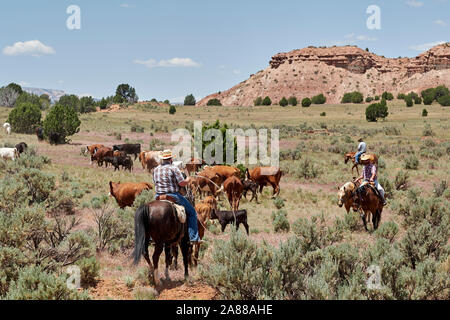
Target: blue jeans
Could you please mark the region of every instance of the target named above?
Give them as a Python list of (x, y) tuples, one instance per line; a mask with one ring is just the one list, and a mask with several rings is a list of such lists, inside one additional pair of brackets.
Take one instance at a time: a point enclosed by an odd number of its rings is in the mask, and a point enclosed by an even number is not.
[[(186, 210), (186, 215), (188, 226), (188, 232), (190, 240), (191, 241), (199, 241), (200, 239), (198, 232), (197, 215), (195, 209), (188, 200), (179, 193), (169, 193), (165, 195), (167, 195), (172, 197), (176, 199), (176, 203), (183, 206)], [(155, 195), (159, 197), (159, 194)]]
[(362, 151), (358, 152), (355, 154), (355, 163), (357, 164), (359, 163), (359, 159), (364, 152)]

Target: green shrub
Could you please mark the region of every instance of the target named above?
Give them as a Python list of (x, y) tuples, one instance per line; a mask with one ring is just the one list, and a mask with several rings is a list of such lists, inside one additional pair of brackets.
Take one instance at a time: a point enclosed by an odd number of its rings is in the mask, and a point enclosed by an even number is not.
[(57, 143), (63, 143), (66, 141), (66, 137), (71, 136), (79, 132), (81, 123), (75, 110), (75, 109), (57, 104), (50, 111), (46, 117), (43, 124), (44, 134), (46, 137), (50, 137), (50, 135), (55, 133), (60, 134), (60, 139)]
[(394, 97), (392, 93), (388, 92), (384, 92), (382, 95), (382, 99), (384, 99), (390, 101), (394, 99)]
[(352, 209), (349, 213), (345, 213), (343, 223), (343, 227), (348, 230), (351, 231), (356, 231), (358, 228), (360, 220), (361, 219), (359, 213), (357, 212), (353, 212)]
[(27, 103), (23, 103), (17, 105), (10, 113), (7, 120), (11, 125), (13, 131), (17, 133), (22, 133), (29, 134), (34, 133), (34, 127), (40, 125), (41, 121), (41, 111), (38, 105)]
[(274, 230), (274, 232), (289, 232), (290, 228), (290, 226), (289, 222), (287, 218), (287, 212), (283, 210), (279, 210), (277, 211), (272, 213), (272, 222)]
[(405, 157), (404, 164), (404, 168), (406, 169), (417, 170), (419, 165), (419, 161), (416, 156), (412, 155), (406, 158)]
[(262, 104), (262, 99), (263, 101), (262, 97), (257, 97), (254, 101), (254, 105), (257, 106), (261, 106)]
[(272, 103), (271, 99), (269, 99), (271, 98), (267, 96), (263, 99), (262, 104), (264, 106), (270, 106)]
[(312, 161), (308, 158), (305, 158), (300, 161), (296, 169), (296, 174), (298, 178), (310, 179), (318, 177), (321, 172), (318, 166)]
[(408, 95), (405, 99), (406, 106), (408, 107), (412, 107), (413, 105), (413, 101), (411, 97), (409, 96)]
[(324, 104), (326, 103), (326, 99), (324, 95), (322, 94), (318, 94), (320, 95), (314, 96), (311, 100), (312, 104)]
[(438, 101), (438, 103), (442, 106), (450, 106), (450, 95), (447, 95), (439, 97), (437, 101)]
[(426, 105), (431, 105), (434, 99), (432, 96), (428, 95), (427, 95), (423, 97), (423, 103)]
[(414, 103), (417, 104), (422, 104), (422, 99), (421, 98), (417, 96), (417, 97), (414, 98)]
[(173, 115), (173, 114), (177, 113), (175, 112), (177, 111), (175, 106), (171, 105), (169, 109), (169, 114)]
[(397, 99), (400, 100), (404, 100), (406, 96), (405, 94), (401, 93), (400, 92), (397, 96)]
[(365, 101), (368, 103), (372, 102), (374, 99), (373, 97), (367, 97)]
[(158, 296), (158, 293), (154, 288), (138, 287), (133, 290), (133, 296), (135, 300), (156, 300)]
[(393, 243), (395, 238), (399, 231), (398, 225), (395, 223), (391, 221), (383, 223), (376, 231), (375, 234), (377, 238), (382, 238), (386, 239), (391, 243)]
[(196, 100), (192, 94), (185, 96), (184, 105), (187, 106), (195, 106), (196, 104)]
[(434, 88), (428, 88), (430, 89), (423, 90), (421, 93), (422, 98), (428, 97), (432, 99), (432, 101), (435, 100), (436, 96), (436, 89)]
[(297, 98), (293, 96), (289, 98), (288, 101), (289, 105), (293, 106), (297, 106), (298, 102)]
[(219, 99), (215, 98), (216, 99), (211, 99), (207, 102), (207, 106), (222, 106), (222, 105)]
[(393, 197), (393, 189), (392, 185), (388, 179), (383, 177), (382, 177), (378, 179), (379, 182), (383, 187), (385, 191), (385, 196), (387, 199)]
[(312, 102), (311, 103), (311, 99), (307, 98), (304, 98), (302, 101), (302, 107), (308, 107), (310, 106)]
[(100, 268), (100, 264), (99, 263), (94, 256), (89, 258), (84, 258), (79, 260), (76, 264), (80, 269), (80, 274), (81, 286), (84, 288), (89, 288), (87, 287), (95, 286), (98, 280)]
[(395, 190), (405, 190), (409, 187), (408, 186), (409, 173), (404, 171), (399, 171), (395, 177), (394, 180), (394, 184)]
[(430, 124), (426, 124), (424, 127), (424, 129), (422, 133), (423, 136), (434, 136), (434, 132), (433, 132)]
[(144, 127), (141, 126), (136, 124), (133, 124), (130, 129), (131, 132), (136, 132), (143, 133), (144, 131)]
[(436, 197), (441, 197), (445, 192), (448, 188), (448, 185), (446, 180), (441, 180), (439, 184), (433, 184), (433, 193), (434, 193)]
[(66, 284), (65, 279), (56, 276), (43, 270), (41, 267), (36, 266), (32, 266), (20, 270), (17, 281), (12, 281), (10, 288), (6, 296), (6, 300), (85, 300), (89, 298), (86, 293), (79, 293), (78, 291), (69, 289)]
[(388, 109), (386, 105), (384, 105), (381, 103), (376, 103), (369, 105), (366, 109), (366, 120), (370, 122), (376, 122), (379, 118), (383, 119), (387, 117), (389, 113), (388, 114)]
[(141, 206), (149, 203), (153, 201), (154, 199), (154, 191), (152, 190), (143, 190), (135, 199), (133, 206), (134, 209), (138, 209)]
[(450, 91), (449, 90), (446, 86), (442, 85), (437, 87), (436, 86), (435, 91), (436, 95), (435, 96), (436, 100), (439, 100), (439, 98), (450, 95)]
[(289, 102), (288, 101), (284, 96), (279, 102), (279, 105), (283, 107), (287, 106)]
[(341, 98), (341, 103), (351, 103), (352, 99), (352, 93), (344, 93), (344, 95), (342, 99)]
[(322, 112), (321, 114), (320, 112), (320, 116), (325, 117), (326, 116), (326, 112)]
[(375, 96), (375, 101), (379, 101), (380, 99), (380, 97), (379, 96)]
[(285, 203), (283, 199), (279, 197), (275, 197), (273, 201), (276, 208), (279, 209), (283, 208), (285, 205)]
[(425, 109), (423, 109), (422, 113), (422, 117), (427, 117), (428, 115), (428, 111)]

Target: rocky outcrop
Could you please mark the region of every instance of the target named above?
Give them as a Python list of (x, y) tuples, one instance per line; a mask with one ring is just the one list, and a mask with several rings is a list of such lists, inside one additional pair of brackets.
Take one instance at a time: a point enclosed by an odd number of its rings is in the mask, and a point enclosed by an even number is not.
[(444, 84), (450, 87), (450, 42), (432, 48), (414, 58), (386, 58), (366, 51), (354, 46), (334, 47), (310, 47), (285, 53), (280, 53), (272, 57), (268, 68), (255, 74), (251, 75), (249, 79), (226, 91), (211, 95), (199, 101), (198, 105), (203, 106), (211, 99), (215, 98), (220, 99), (223, 105), (253, 105), (253, 100), (259, 96), (268, 96), (276, 103), (283, 97), (295, 96), (299, 99), (312, 96), (321, 93), (326, 94), (328, 103), (338, 103), (345, 92), (357, 90), (367, 96), (379, 95), (386, 90), (395, 93), (401, 92), (418, 91), (433, 86)]

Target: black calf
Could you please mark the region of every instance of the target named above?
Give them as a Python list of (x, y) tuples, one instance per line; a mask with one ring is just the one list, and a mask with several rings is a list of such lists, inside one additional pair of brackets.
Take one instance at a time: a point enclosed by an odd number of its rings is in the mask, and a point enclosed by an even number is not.
[(219, 211), (213, 210), (211, 214), (211, 219), (218, 219), (220, 224), (221, 224), (222, 231), (223, 233), (225, 229), (228, 224), (234, 224), (236, 220), (236, 230), (238, 230), (241, 223), (243, 224), (246, 230), (248, 236), (249, 234), (249, 227), (247, 221), (247, 211), (245, 210), (239, 210), (235, 212), (231, 211)]
[(250, 203), (255, 197), (256, 199), (256, 203), (258, 203), (257, 190), (259, 185), (257, 184), (259, 183), (250, 180), (246, 180), (244, 181), (243, 182), (243, 195), (246, 199), (247, 193), (248, 191), (252, 192), (252, 198), (250, 199)]
[(132, 171), (133, 163), (132, 159), (128, 156), (126, 157), (120, 156), (122, 157), (114, 157), (113, 164), (115, 168), (115, 170), (113, 171), (120, 170), (120, 168), (119, 166), (121, 165), (123, 169), (129, 170), (130, 172)]

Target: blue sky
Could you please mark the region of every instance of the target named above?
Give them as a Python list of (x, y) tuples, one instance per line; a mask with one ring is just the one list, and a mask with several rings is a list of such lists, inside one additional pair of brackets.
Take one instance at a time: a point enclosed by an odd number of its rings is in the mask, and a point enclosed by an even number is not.
[[(64, 90), (69, 93), (99, 97), (113, 94), (118, 84), (127, 82), (135, 88), (141, 100), (154, 98), (175, 101), (192, 92), (197, 99), (214, 92), (225, 90), (246, 79), (253, 73), (266, 68), (271, 57), (277, 53), (310, 46), (354, 44), (386, 57), (415, 56), (432, 44), (450, 40), (450, 0), (376, 0), (308, 1), (280, 0), (276, 1), (256, 0), (167, 0), (163, 1), (125, 0), (16, 0), (2, 2), (0, 14), (0, 87), (14, 81), (25, 86)], [(67, 7), (73, 4), (81, 8), (81, 30), (70, 30), (66, 27)], [(377, 5), (381, 10), (381, 30), (369, 30), (365, 24), (369, 16), (365, 11), (369, 5)]]

